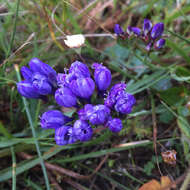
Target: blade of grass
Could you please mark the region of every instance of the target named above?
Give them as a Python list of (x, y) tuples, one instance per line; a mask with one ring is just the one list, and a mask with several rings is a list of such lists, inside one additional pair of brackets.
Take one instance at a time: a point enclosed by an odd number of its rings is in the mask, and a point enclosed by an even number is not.
[[(24, 105), (24, 106), (27, 116), (30, 126), (31, 130), (32, 130), (32, 134), (34, 138), (35, 142), (35, 144), (38, 156), (40, 160), (40, 162), (42, 169), (44, 177), (47, 190), (50, 190), (50, 187), (47, 173), (46, 169), (42, 156), (39, 145), (38, 141), (36, 137), (37, 137), (34, 126), (31, 116), (27, 103), (26, 99), (23, 96), (22, 98)], [(18, 65), (15, 65), (15, 69), (18, 81), (21, 81), (21, 77), (20, 77)]]
[(190, 64), (190, 60), (189, 56), (182, 47), (181, 47), (177, 45), (175, 45), (177, 44), (168, 39), (166, 39), (167, 44), (170, 48), (174, 50), (185, 59), (185, 62), (186, 60), (188, 64)]
[(11, 147), (10, 150), (11, 148), (12, 160), (12, 190), (16, 190), (16, 158), (14, 148), (12, 145)]
[[(16, 26), (18, 17), (20, 2), (20, 0), (17, 0), (16, 10), (15, 14), (15, 18), (14, 22), (13, 31), (11, 37), (11, 39), (8, 49), (6, 56), (6, 60), (10, 54), (13, 44), (16, 32)], [(5, 63), (3, 67), (4, 69), (5, 67)]]
[(126, 150), (132, 148), (138, 147), (140, 146), (144, 146), (152, 143), (152, 142), (148, 140), (145, 140), (141, 141), (134, 142), (128, 143), (126, 143), (125, 146), (114, 148), (107, 149), (98, 151), (85, 154), (84, 154), (70, 158), (63, 159), (59, 160), (55, 160), (55, 162), (59, 163), (63, 163), (76, 161), (89, 158), (93, 158), (102, 156), (110, 153)]
[(175, 36), (189, 44), (190, 44), (190, 41), (184, 37), (178, 34), (173, 32), (174, 31), (167, 30), (167, 32), (168, 32), (174, 36)]

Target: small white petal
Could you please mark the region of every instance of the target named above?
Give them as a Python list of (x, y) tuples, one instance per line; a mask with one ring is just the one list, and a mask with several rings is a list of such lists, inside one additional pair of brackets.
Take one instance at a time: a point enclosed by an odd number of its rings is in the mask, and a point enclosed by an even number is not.
[(78, 48), (82, 46), (85, 42), (85, 38), (82, 34), (78, 34), (76, 35), (67, 35), (66, 38), (68, 39), (64, 40), (64, 41), (67, 46), (71, 48)]

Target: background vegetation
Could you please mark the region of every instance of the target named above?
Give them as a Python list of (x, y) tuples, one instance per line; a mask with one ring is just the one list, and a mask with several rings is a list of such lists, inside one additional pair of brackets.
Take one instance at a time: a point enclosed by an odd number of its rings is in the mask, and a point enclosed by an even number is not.
[[(177, 185), (177, 189), (189, 189), (183, 184), (188, 182), (190, 176), (184, 174), (188, 171), (190, 156), (189, 148), (190, 144), (190, 127), (189, 123), (190, 109), (190, 45), (190, 0), (184, 0), (130, 0), (90, 0), (0, 0), (0, 6), (0, 147), (0, 189), (4, 190), (15, 189), (86, 189), (119, 189), (134, 190), (153, 178), (159, 180), (161, 175), (167, 176)], [(61, 73), (75, 60), (85, 61), (89, 66), (94, 62), (102, 62), (111, 69), (113, 76), (113, 84), (120, 81), (126, 81), (128, 85), (127, 91), (136, 95), (137, 102), (134, 110), (124, 121), (124, 128), (119, 135), (112, 134), (106, 130), (98, 131), (90, 142), (65, 146), (55, 146), (52, 130), (44, 131), (39, 127), (39, 116), (49, 107), (53, 108), (57, 107), (52, 97), (47, 104), (39, 100), (24, 99), (17, 93), (16, 84), (20, 77), (17, 68), (27, 64), (32, 57), (38, 57)], [(144, 18), (149, 18), (153, 23), (164, 22), (165, 26), (165, 38), (167, 42), (165, 48), (158, 52), (155, 51), (149, 54), (136, 48), (133, 43), (124, 46), (117, 43), (116, 38), (112, 36), (114, 25), (118, 23), (125, 28), (129, 25), (142, 27)], [(65, 35), (79, 33), (86, 34), (86, 42), (80, 53), (74, 49), (67, 48), (64, 44)], [(172, 165), (163, 161), (160, 153), (174, 149), (177, 153), (177, 163)], [(40, 167), (40, 163), (45, 163), (46, 169)], [(43, 175), (42, 168), (47, 175)]]

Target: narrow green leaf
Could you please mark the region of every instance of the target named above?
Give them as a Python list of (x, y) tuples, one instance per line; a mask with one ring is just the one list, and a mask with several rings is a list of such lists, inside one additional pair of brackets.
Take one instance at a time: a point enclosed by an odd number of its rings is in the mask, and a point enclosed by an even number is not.
[(166, 39), (167, 44), (170, 48), (174, 50), (185, 59), (185, 62), (186, 60), (188, 64), (189, 63), (190, 65), (190, 57), (189, 56), (182, 47), (179, 46), (175, 43), (168, 39)]

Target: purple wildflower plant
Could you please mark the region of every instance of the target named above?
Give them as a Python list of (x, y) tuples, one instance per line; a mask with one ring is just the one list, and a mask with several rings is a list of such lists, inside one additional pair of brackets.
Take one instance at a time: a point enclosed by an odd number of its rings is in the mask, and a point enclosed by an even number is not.
[(148, 19), (144, 19), (142, 30), (140, 28), (136, 27), (128, 26), (126, 32), (125, 31), (124, 33), (119, 24), (116, 24), (114, 30), (116, 34), (120, 39), (120, 37), (123, 39), (127, 39), (133, 36), (134, 36), (138, 39), (142, 39), (140, 40), (147, 45), (144, 46), (147, 51), (151, 51), (153, 46), (155, 50), (159, 50), (164, 47), (165, 43), (165, 40), (161, 38), (163, 36), (164, 30), (164, 23), (161, 22), (157, 23), (153, 26), (152, 22)]
[[(40, 118), (40, 124), (42, 129), (55, 129), (55, 140), (56, 144), (61, 146), (63, 145), (72, 144), (78, 141), (84, 142), (89, 141), (92, 137), (94, 132), (93, 128), (96, 128), (100, 125), (115, 133), (121, 131), (123, 127), (122, 121), (117, 115), (124, 114), (129, 114), (131, 111), (136, 101), (133, 95), (126, 92), (126, 84), (122, 82), (112, 86), (108, 93), (106, 92), (111, 84), (112, 75), (110, 70), (102, 64), (94, 63), (91, 68), (94, 72), (92, 77), (90, 70), (87, 65), (79, 61), (76, 61), (72, 63), (69, 69), (65, 69), (65, 73), (58, 73), (48, 65), (44, 63), (37, 58), (32, 58), (29, 63), (29, 67), (23, 66), (21, 69), (21, 73), (24, 79), (22, 82), (17, 83), (18, 90), (21, 95), (27, 98), (42, 98), (42, 99), (48, 95), (53, 95), (56, 102), (59, 106), (64, 107), (60, 110), (74, 110), (74, 114), (72, 118), (68, 117), (61, 111), (53, 109), (43, 113)], [(126, 34), (120, 26), (116, 24), (115, 31), (119, 37)], [(133, 35), (139, 37), (142, 33), (140, 29), (135, 27), (131, 27), (131, 31)], [(165, 43), (162, 39), (157, 39), (154, 45), (158, 50)], [(97, 95), (106, 93), (108, 94), (102, 105), (103, 98)], [(95, 95), (91, 98), (94, 93)]]

